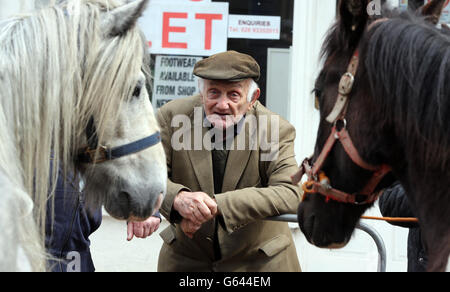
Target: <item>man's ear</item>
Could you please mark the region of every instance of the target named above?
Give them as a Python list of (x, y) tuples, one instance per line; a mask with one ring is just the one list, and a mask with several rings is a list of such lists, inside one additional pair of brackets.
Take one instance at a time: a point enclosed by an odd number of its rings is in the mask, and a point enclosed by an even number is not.
[(435, 25), (438, 23), (442, 13), (446, 0), (432, 0), (417, 10), (418, 14), (424, 16), (426, 20), (434, 24)]
[(260, 88), (258, 88), (254, 91), (251, 102), (250, 103), (249, 108), (251, 108), (259, 98), (261, 93), (261, 92)]

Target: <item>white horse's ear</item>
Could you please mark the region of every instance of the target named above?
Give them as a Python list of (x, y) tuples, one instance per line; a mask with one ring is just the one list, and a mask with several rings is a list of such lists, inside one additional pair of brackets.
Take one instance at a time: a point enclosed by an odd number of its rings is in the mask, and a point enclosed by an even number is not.
[(123, 35), (125, 33), (133, 27), (134, 27), (138, 19), (143, 13), (146, 8), (147, 4), (150, 0), (136, 0), (115, 9), (106, 13), (102, 21), (102, 31), (104, 31), (107, 36), (112, 37)]

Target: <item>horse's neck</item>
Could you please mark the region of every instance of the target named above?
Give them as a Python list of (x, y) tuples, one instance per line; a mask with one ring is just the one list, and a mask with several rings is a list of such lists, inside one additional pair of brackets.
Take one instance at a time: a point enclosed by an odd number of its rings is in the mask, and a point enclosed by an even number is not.
[(24, 250), (21, 246), (22, 245), (18, 245), (17, 250), (18, 248), (16, 265), (17, 267), (17, 271), (22, 272), (31, 272), (33, 271), (31, 263)]

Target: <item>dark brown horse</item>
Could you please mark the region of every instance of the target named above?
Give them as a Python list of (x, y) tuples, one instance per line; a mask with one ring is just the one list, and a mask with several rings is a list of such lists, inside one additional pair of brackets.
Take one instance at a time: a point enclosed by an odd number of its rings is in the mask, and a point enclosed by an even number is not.
[(434, 26), (441, 12), (444, 0), (435, 0), (419, 10), (421, 16), (405, 13), (383, 11), (381, 16), (369, 16), (366, 9), (371, 2), (367, 0), (341, 0), (339, 4), (339, 15), (336, 24), (331, 28), (323, 47), (324, 66), (316, 81), (315, 89), (321, 117), (314, 155), (302, 165), (302, 172), (308, 173), (309, 179), (304, 188), (307, 193), (298, 209), (299, 224), (308, 241), (319, 247), (338, 247), (346, 244), (362, 214), (373, 205), (379, 191), (396, 180), (401, 182), (419, 219), (429, 257), (429, 271), (444, 270), (450, 250), (450, 33)]

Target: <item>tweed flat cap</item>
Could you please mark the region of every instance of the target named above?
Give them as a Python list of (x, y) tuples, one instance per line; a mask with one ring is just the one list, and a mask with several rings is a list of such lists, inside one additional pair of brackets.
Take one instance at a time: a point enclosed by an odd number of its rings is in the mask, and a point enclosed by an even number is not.
[(196, 63), (193, 74), (204, 79), (215, 80), (240, 81), (251, 78), (258, 82), (260, 75), (260, 67), (254, 58), (248, 55), (234, 51), (226, 51), (228, 52), (219, 53), (211, 56)]

